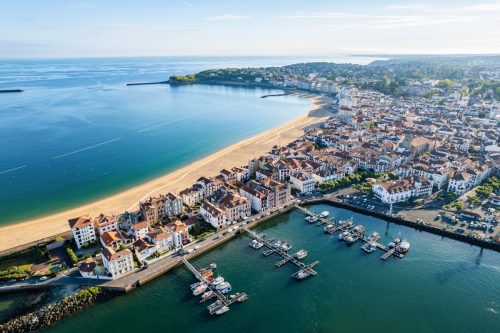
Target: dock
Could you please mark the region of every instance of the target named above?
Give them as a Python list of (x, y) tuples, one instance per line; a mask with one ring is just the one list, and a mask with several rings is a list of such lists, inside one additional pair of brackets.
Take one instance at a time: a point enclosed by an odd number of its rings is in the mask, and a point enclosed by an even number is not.
[(291, 263), (299, 268), (299, 269), (308, 273), (308, 276), (314, 276), (318, 273), (313, 269), (320, 261), (316, 261), (310, 264), (306, 264), (297, 259), (292, 255), (280, 248), (275, 246), (272, 242), (265, 238), (265, 236), (261, 236), (249, 229), (243, 229), (247, 232), (255, 239), (263, 244), (269, 249), (263, 253), (266, 256), (276, 253), (282, 257), (282, 259), (275, 263), (275, 267), (280, 267), (288, 263)]
[(188, 270), (190, 270), (198, 281), (207, 284), (209, 290), (213, 292), (212, 298), (216, 297), (217, 301), (207, 307), (208, 310), (211, 315), (216, 314), (217, 311), (224, 307), (228, 307), (236, 302), (241, 302), (247, 299), (249, 297), (244, 293), (236, 293), (234, 298), (228, 297), (219, 290), (214, 286), (187, 260), (185, 256), (182, 259), (182, 261)]
[[(401, 259), (404, 257), (404, 253), (399, 252), (397, 248), (390, 248), (378, 242), (381, 237), (380, 236), (373, 238), (365, 237), (364, 232), (355, 234), (359, 237), (357, 241), (359, 241), (365, 244), (363, 246), (370, 242), (377, 248), (385, 252), (380, 258), (384, 261), (393, 256)], [(331, 222), (333, 220), (329, 220), (326, 218), (321, 218), (316, 214), (308, 210), (308, 209), (297, 204), (295, 204), (294, 207), (305, 214), (309, 216), (317, 216), (319, 219), (318, 225), (326, 224)], [(349, 226), (341, 225), (334, 221), (332, 228), (324, 232), (332, 235), (337, 232), (347, 231), (352, 229), (356, 226), (353, 224)]]

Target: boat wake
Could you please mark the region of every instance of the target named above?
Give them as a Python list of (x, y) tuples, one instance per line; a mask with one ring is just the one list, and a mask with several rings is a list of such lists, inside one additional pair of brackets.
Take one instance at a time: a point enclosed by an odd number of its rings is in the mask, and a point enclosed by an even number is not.
[(88, 150), (104, 145), (110, 143), (123, 139), (120, 137), (118, 138), (116, 138), (86, 147), (70, 152), (60, 155), (51, 158), (53, 159), (57, 159), (65, 157), (71, 155)]
[(3, 171), (0, 172), (0, 174), (4, 174), (7, 173), (21, 169), (25, 168), (26, 166), (27, 165), (23, 165), (21, 166), (7, 170)]

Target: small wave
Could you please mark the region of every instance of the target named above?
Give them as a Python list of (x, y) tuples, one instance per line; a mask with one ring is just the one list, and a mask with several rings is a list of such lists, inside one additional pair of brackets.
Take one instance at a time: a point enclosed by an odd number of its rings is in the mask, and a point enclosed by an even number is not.
[(3, 171), (0, 172), (0, 174), (4, 174), (7, 173), (21, 169), (25, 168), (26, 166), (27, 165), (23, 165), (21, 166), (7, 170)]
[(53, 159), (57, 159), (71, 155), (88, 150), (104, 145), (110, 143), (120, 140), (121, 140), (121, 137), (117, 138), (116, 138), (106, 141), (96, 144), (86, 147), (70, 152), (60, 155), (51, 158)]
[(485, 310), (492, 313), (496, 314), (500, 313), (495, 309), (490, 307), (486, 308), (485, 309)]

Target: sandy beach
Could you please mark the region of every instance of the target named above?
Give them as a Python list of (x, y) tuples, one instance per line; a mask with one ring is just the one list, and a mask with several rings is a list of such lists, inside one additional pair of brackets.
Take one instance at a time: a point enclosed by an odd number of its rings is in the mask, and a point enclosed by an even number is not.
[(304, 128), (315, 125), (325, 120), (328, 112), (323, 108), (324, 102), (319, 97), (303, 96), (309, 97), (313, 104), (313, 108), (310, 113), (302, 116), (270, 130), (227, 147), (167, 174), (145, 183), (108, 197), (82, 206), (28, 221), (18, 223), (0, 228), (0, 252), (8, 249), (26, 244), (62, 233), (70, 230), (67, 223), (68, 219), (83, 215), (89, 214), (93, 217), (103, 212), (120, 213), (127, 210), (129, 211), (138, 209), (138, 202), (152, 196), (162, 193), (170, 192), (177, 193), (181, 190), (191, 185), (201, 176), (216, 176), (221, 169), (236, 166), (246, 165), (251, 158), (262, 155), (275, 145), (285, 145), (302, 135)]

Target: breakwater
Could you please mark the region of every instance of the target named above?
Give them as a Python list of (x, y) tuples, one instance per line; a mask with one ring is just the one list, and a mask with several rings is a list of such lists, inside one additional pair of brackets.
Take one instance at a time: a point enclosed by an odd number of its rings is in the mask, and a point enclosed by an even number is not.
[(22, 89), (0, 89), (0, 93), (17, 93), (25, 91)]
[(85, 309), (98, 302), (104, 301), (112, 297), (112, 294), (99, 288), (92, 287), (67, 296), (57, 302), (12, 319), (0, 325), (0, 332), (5, 333), (30, 332), (52, 325), (63, 318)]

